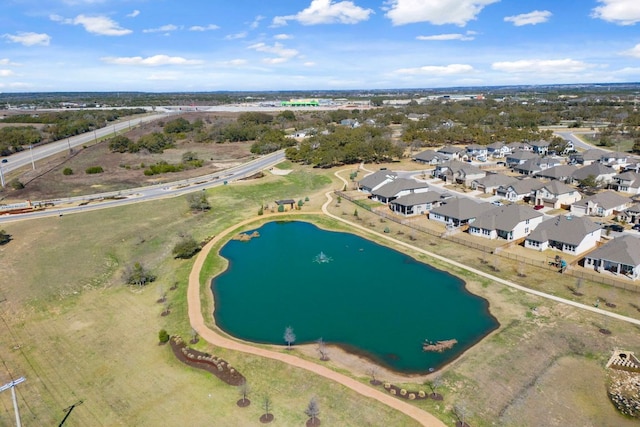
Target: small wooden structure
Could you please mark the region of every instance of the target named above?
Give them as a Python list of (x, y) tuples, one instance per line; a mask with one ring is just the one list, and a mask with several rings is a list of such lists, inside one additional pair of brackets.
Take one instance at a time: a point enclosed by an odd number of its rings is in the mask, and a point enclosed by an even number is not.
[(292, 199), (283, 199), (281, 200), (276, 200), (275, 202), (277, 206), (284, 206), (285, 210), (293, 210), (296, 202)]

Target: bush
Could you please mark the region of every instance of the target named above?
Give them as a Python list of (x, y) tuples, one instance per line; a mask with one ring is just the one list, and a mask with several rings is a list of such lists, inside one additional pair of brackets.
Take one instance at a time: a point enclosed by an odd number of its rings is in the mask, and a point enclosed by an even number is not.
[(170, 338), (168, 333), (165, 329), (161, 329), (158, 334), (159, 342), (162, 343), (166, 343), (168, 342)]
[(63, 175), (67, 176), (69, 175), (73, 175), (73, 170), (71, 168), (67, 167), (68, 168), (64, 168), (63, 173), (62, 171)]
[(264, 208), (265, 207), (261, 206), (258, 211), (258, 215), (260, 216), (264, 214)]
[(156, 276), (151, 273), (144, 268), (140, 263), (136, 262), (133, 266), (128, 268), (125, 274), (125, 280), (127, 284), (134, 285), (143, 286), (156, 280)]
[(93, 167), (88, 167), (85, 171), (86, 174), (96, 174), (104, 172), (103, 168), (100, 166), (91, 166)]
[(25, 186), (22, 182), (17, 179), (13, 179), (9, 184), (14, 190), (20, 190), (25, 188)]
[(285, 208), (284, 209), (284, 205), (280, 204), (279, 206), (278, 204), (278, 212), (284, 212)]
[(184, 259), (189, 259), (198, 252), (199, 252), (201, 248), (198, 242), (194, 238), (190, 236), (186, 236), (179, 242), (175, 245), (172, 252), (175, 258)]
[(187, 196), (187, 200), (190, 208), (193, 211), (201, 211), (210, 210), (211, 206), (204, 192), (197, 193), (192, 193)]

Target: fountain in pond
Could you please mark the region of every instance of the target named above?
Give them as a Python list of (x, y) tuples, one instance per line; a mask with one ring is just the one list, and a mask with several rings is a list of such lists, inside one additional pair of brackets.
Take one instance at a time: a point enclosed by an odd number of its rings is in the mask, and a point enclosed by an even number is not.
[(321, 251), (314, 259), (314, 262), (321, 264), (324, 263), (328, 263), (332, 261), (332, 258), (331, 258), (326, 255)]

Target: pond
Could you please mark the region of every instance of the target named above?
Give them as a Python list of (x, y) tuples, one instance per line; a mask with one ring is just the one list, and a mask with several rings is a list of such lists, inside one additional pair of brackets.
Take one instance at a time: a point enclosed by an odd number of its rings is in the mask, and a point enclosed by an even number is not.
[[(290, 325), (296, 335), (295, 344), (312, 343), (320, 338), (328, 344), (337, 345), (350, 352), (362, 355), (387, 368), (404, 373), (427, 373), (451, 361), (498, 326), (496, 319), (489, 314), (487, 301), (467, 291), (462, 280), (399, 252), (349, 233), (327, 231), (305, 222), (270, 222), (257, 229), (259, 236), (247, 241), (230, 240), (219, 253), (229, 261), (228, 269), (211, 281), (215, 302), (214, 317), (217, 325), (227, 333), (247, 341), (285, 345), (284, 332)], [(452, 348), (441, 352), (423, 352), (424, 341), (436, 342), (454, 339), (458, 341)]]

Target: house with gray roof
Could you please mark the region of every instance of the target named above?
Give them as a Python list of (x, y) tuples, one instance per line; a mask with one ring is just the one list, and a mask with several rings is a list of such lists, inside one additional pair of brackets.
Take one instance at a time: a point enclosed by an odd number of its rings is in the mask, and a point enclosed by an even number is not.
[(477, 159), (481, 160), (482, 159), (486, 160), (488, 153), (487, 147), (483, 145), (475, 144), (469, 144), (466, 148), (466, 153), (469, 158)]
[(577, 255), (595, 247), (600, 239), (602, 230), (599, 225), (587, 218), (569, 215), (567, 216), (557, 216), (542, 222), (533, 232), (526, 237), (524, 246), (527, 248), (542, 251), (549, 249), (554, 249), (572, 255)]
[(535, 191), (534, 196), (535, 205), (542, 205), (549, 208), (558, 209), (564, 206), (569, 206), (582, 199), (582, 195), (578, 190), (559, 181), (550, 181)]
[(529, 141), (528, 143), (531, 147), (533, 152), (541, 156), (546, 156), (548, 153), (550, 142), (548, 141), (542, 140), (538, 140), (536, 141)]
[(534, 177), (539, 178), (553, 180), (557, 180), (566, 183), (570, 181), (573, 173), (579, 168), (576, 165), (568, 164), (566, 165), (557, 165), (550, 168), (546, 169), (536, 173)]
[(618, 221), (634, 224), (640, 223), (640, 203), (637, 203), (619, 213), (617, 217)]
[(485, 177), (478, 179), (472, 181), (471, 185), (471, 189), (481, 191), (486, 194), (495, 194), (495, 191), (501, 186), (507, 186), (519, 180), (514, 177), (505, 175), (501, 173), (488, 173)]
[(625, 210), (631, 205), (632, 201), (630, 198), (620, 195), (613, 191), (605, 191), (585, 198), (572, 204), (571, 207), (571, 213), (577, 215), (585, 215), (603, 217), (609, 216)]
[(528, 160), (541, 158), (536, 154), (531, 151), (522, 150), (518, 150), (506, 155), (506, 165), (511, 168), (524, 163)]
[(472, 181), (486, 176), (486, 172), (477, 167), (465, 162), (457, 161), (453, 160), (436, 166), (433, 172), (433, 176), (441, 179), (446, 182), (452, 182), (462, 184), (466, 186), (470, 186)]
[(429, 186), (427, 183), (418, 181), (413, 179), (401, 178), (397, 178), (377, 188), (371, 192), (371, 199), (387, 204), (392, 201), (402, 196), (414, 193), (426, 192), (429, 191)]
[(606, 151), (599, 149), (588, 149), (587, 151), (574, 153), (570, 155), (570, 162), (585, 165), (589, 165), (594, 163), (599, 162), (603, 155), (606, 155)]
[(606, 271), (618, 275), (624, 275), (636, 281), (640, 275), (640, 239), (634, 236), (629, 235), (625, 235), (611, 240), (607, 243), (599, 248), (589, 253), (584, 259), (584, 267), (590, 267), (599, 272)]
[(634, 194), (640, 194), (640, 173), (629, 171), (614, 175), (609, 187), (616, 191)]
[(477, 202), (465, 197), (460, 198), (452, 198), (448, 199), (440, 206), (433, 209), (429, 212), (429, 219), (447, 224), (456, 227), (472, 222), (479, 216), (485, 212), (496, 207), (489, 203), (481, 202)]
[(524, 163), (515, 165), (512, 167), (513, 171), (522, 175), (533, 175), (550, 168), (560, 165), (560, 161), (555, 158), (548, 157), (543, 159), (542, 158), (532, 159), (526, 160)]
[(466, 150), (464, 148), (448, 145), (437, 150), (437, 152), (445, 156), (446, 161), (458, 160), (462, 159), (465, 154), (466, 154)]
[(511, 202), (515, 202), (523, 200), (527, 201), (529, 199), (533, 198), (536, 191), (544, 186), (544, 183), (534, 178), (523, 178), (521, 179), (517, 179), (513, 182), (509, 184), (500, 186), (496, 190), (496, 195)]
[(431, 165), (437, 165), (447, 161), (445, 155), (437, 152), (433, 150), (425, 150), (413, 156), (413, 160), (419, 163)]
[(617, 173), (617, 171), (611, 167), (600, 163), (592, 163), (592, 164), (578, 168), (572, 175), (572, 182), (577, 183), (593, 176), (596, 182), (604, 184), (608, 184), (612, 182), (614, 177)]
[(511, 148), (503, 142), (494, 142), (494, 143), (487, 145), (487, 152), (488, 156), (495, 158), (504, 158), (506, 155), (511, 153)]
[(601, 157), (599, 161), (601, 163), (612, 167), (617, 170), (621, 170), (623, 168), (632, 161), (631, 157), (628, 153), (620, 152), (605, 152)]
[(498, 207), (483, 214), (470, 224), (468, 230), (469, 234), (490, 239), (495, 239), (499, 238), (511, 241), (525, 237), (535, 229), (544, 220), (544, 215), (540, 212), (535, 210), (530, 207), (516, 204), (512, 204), (504, 206)]
[(507, 145), (512, 153), (516, 151), (533, 151), (532, 146), (526, 142), (521, 141), (519, 142), (512, 142), (508, 144)]
[(392, 211), (398, 214), (406, 216), (413, 216), (425, 214), (434, 208), (439, 206), (444, 200), (441, 193), (433, 191), (429, 191), (425, 192), (421, 192), (413, 193), (401, 196), (390, 202), (389, 206)]
[(358, 182), (358, 190), (370, 194), (381, 186), (394, 180), (397, 178), (397, 173), (387, 170), (380, 170), (366, 176)]

